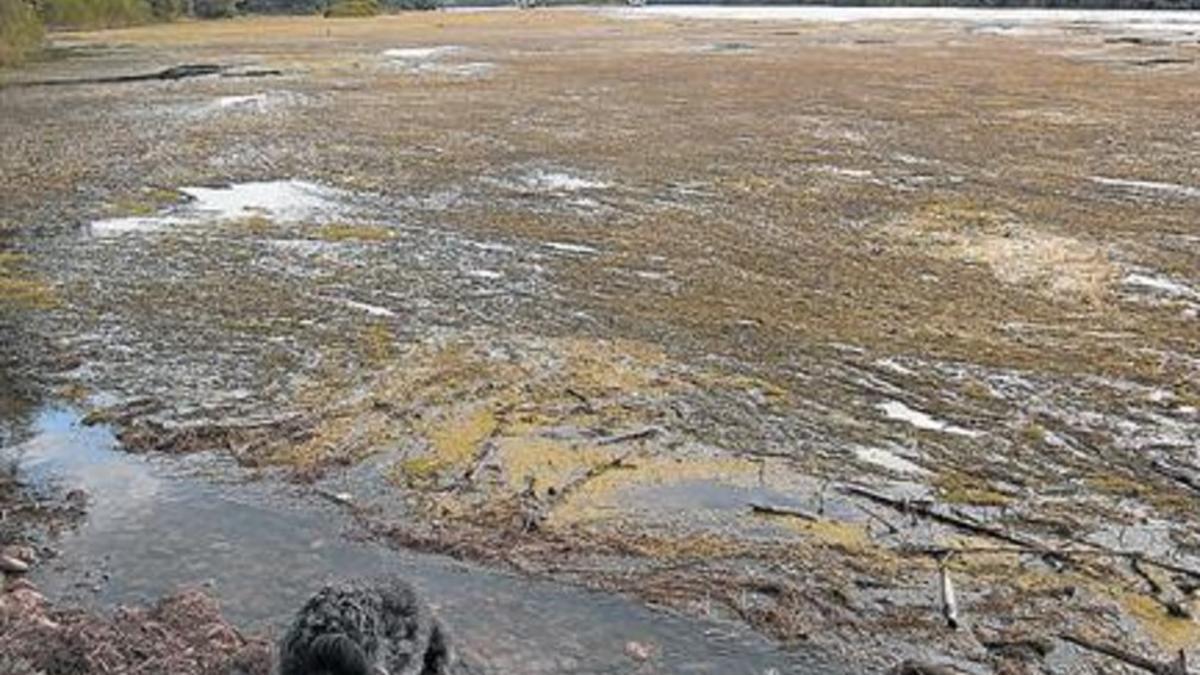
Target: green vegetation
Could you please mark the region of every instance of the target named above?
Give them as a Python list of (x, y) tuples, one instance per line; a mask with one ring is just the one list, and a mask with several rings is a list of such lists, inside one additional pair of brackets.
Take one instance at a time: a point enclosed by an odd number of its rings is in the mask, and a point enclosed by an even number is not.
[(20, 62), (41, 43), (42, 27), (34, 8), (25, 0), (0, 0), (0, 66), (10, 65)]
[(194, 0), (193, 5), (193, 15), (200, 18), (229, 18), (234, 16), (238, 13), (237, 0)]
[(380, 6), (377, 0), (339, 0), (327, 8), (324, 13), (324, 17), (331, 18), (364, 17), (374, 16), (379, 14)]
[(147, 22), (152, 18), (151, 6), (144, 0), (49, 0), (40, 7), (43, 20), (47, 26), (77, 29), (87, 29), (108, 28)]
[[(389, 10), (412, 11), (426, 11), (440, 9), (443, 5), (442, 0), (383, 0), (385, 7)], [(450, 6), (453, 3), (445, 3)]]
[[(388, 241), (395, 238), (395, 233), (392, 229), (382, 226), (348, 223), (332, 223), (320, 227), (315, 230), (315, 236), (320, 239), (333, 242), (353, 241), (374, 242)], [(370, 14), (346, 14), (338, 16), (370, 16)], [(350, 0), (350, 2), (360, 2), (363, 0)]]

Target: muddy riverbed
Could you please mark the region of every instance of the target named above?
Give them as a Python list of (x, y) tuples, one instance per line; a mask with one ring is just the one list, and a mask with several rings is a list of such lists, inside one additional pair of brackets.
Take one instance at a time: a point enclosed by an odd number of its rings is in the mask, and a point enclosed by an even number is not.
[[(27, 471), (96, 493), (86, 520), (57, 540), (62, 554), (36, 571), (55, 597), (99, 607), (155, 597), (181, 584), (206, 584), (238, 623), (268, 629), (324, 577), (402, 565), (462, 634), (511, 672), (616, 672), (637, 666), (624, 647), (631, 639), (661, 646), (660, 672), (779, 672), (880, 671), (909, 656), (974, 672), (1120, 672), (1129, 666), (1086, 645), (1162, 661), (1200, 647), (1194, 596), (1200, 584), (1200, 532), (1196, 528), (1200, 432), (1200, 144), (1199, 37), (1188, 16), (948, 13), (654, 9), (650, 11), (443, 12), (368, 20), (251, 19), (58, 36), (55, 57), (0, 75), (0, 305), (3, 309), (6, 444), (24, 455)], [(130, 79), (184, 64), (215, 66), (181, 79)], [(947, 624), (943, 579), (955, 589), (957, 630)]]

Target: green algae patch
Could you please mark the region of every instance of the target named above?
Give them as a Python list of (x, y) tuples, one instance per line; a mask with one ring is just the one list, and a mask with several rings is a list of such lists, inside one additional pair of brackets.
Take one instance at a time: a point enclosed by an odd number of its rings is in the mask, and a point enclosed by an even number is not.
[(1174, 652), (1181, 649), (1192, 649), (1200, 645), (1200, 626), (1193, 619), (1170, 616), (1159, 602), (1150, 596), (1136, 593), (1124, 593), (1119, 596), (1119, 602), (1122, 608), (1130, 614), (1144, 633), (1160, 648), (1168, 652)]
[[(760, 465), (747, 459), (716, 457), (712, 458), (638, 457), (630, 458), (628, 468), (600, 473), (581, 485), (555, 509), (550, 518), (550, 523), (559, 524), (590, 522), (625, 516), (636, 516), (636, 511), (653, 506), (653, 487), (670, 486), (690, 481), (707, 480), (733, 485), (750, 486), (758, 480)], [(639, 497), (631, 500), (629, 490), (639, 489)]]
[(393, 485), (407, 487), (420, 487), (434, 481), (443, 467), (436, 457), (421, 456), (400, 461), (394, 464), (389, 471), (388, 478)]
[(464, 467), (474, 458), (481, 444), (496, 432), (498, 425), (494, 412), (487, 406), (479, 406), (460, 412), (453, 413), (446, 418), (435, 420), (419, 425), (419, 429), (423, 432), (429, 443), (430, 458), (436, 465), (438, 469), (456, 469)]
[(390, 362), (394, 359), (396, 351), (394, 336), (390, 327), (385, 322), (372, 322), (363, 328), (360, 335), (360, 345), (365, 361), (372, 366), (381, 366)]
[(149, 217), (160, 213), (166, 208), (185, 202), (186, 196), (182, 193), (173, 189), (157, 187), (147, 187), (133, 194), (125, 195), (114, 199), (106, 209), (110, 216), (117, 217)]
[(312, 234), (318, 239), (331, 242), (346, 242), (350, 241), (365, 242), (385, 242), (396, 238), (396, 232), (392, 229), (384, 226), (350, 223), (333, 223), (317, 227)]
[(532, 481), (534, 489), (544, 493), (549, 490), (559, 490), (589, 470), (610, 461), (617, 456), (615, 451), (589, 446), (575, 446), (558, 440), (538, 437), (521, 436), (503, 438), (498, 440), (499, 457), (503, 466), (507, 488), (513, 491), (522, 489)]
[(26, 258), (20, 254), (9, 252), (0, 252), (0, 308), (19, 309), (52, 309), (58, 302), (58, 298), (53, 289), (27, 271), (25, 264)]
[(980, 506), (1001, 507), (1009, 505), (1014, 501), (1013, 497), (983, 485), (981, 479), (957, 473), (942, 474), (934, 480), (934, 484), (940, 491), (942, 500), (948, 503)]
[(851, 554), (861, 555), (874, 546), (869, 537), (865, 527), (861, 524), (829, 520), (809, 521), (793, 518), (784, 521), (789, 528), (798, 533), (823, 545), (830, 546)]

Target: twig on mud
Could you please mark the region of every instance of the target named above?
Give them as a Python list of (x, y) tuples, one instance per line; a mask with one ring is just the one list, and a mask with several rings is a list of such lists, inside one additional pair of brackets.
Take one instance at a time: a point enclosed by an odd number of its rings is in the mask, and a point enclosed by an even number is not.
[(888, 675), (957, 675), (958, 671), (946, 666), (921, 662), (910, 660), (906, 660), (889, 671)]
[(1185, 605), (1185, 600), (1177, 587), (1173, 584), (1167, 585), (1163, 583), (1143, 567), (1143, 560), (1137, 556), (1129, 560), (1133, 571), (1149, 585), (1156, 599), (1163, 607), (1169, 615), (1178, 618), (1191, 619), (1191, 614)]
[(478, 479), (481, 472), (488, 466), (498, 449), (497, 445), (490, 437), (482, 443), (482, 446), (474, 461), (472, 466), (463, 476), (466, 485), (473, 485)]
[(903, 513), (914, 513), (962, 529), (1020, 546), (1039, 550), (1051, 555), (1056, 552), (1038, 541), (1019, 536), (989, 525), (938, 510), (931, 504), (894, 498), (857, 485), (846, 484), (839, 487), (842, 492), (862, 497), (893, 508)]
[(319, 487), (316, 491), (318, 495), (338, 505), (353, 508), (353, 497), (348, 493), (339, 493), (328, 490)]
[(879, 514), (872, 509), (860, 504), (856, 507), (869, 517), (883, 525), (887, 529), (889, 534), (899, 534), (899, 529), (895, 525)]
[(1175, 467), (1160, 459), (1156, 459), (1151, 462), (1152, 468), (1162, 475), (1174, 481), (1196, 493), (1200, 493), (1200, 478), (1185, 469)]
[(587, 482), (613, 469), (626, 468), (636, 468), (625, 461), (635, 453), (632, 449), (606, 462), (589, 468), (585, 473), (564, 486), (553, 494), (550, 506), (560, 502)]
[(1093, 641), (1073, 634), (1064, 633), (1059, 636), (1062, 640), (1075, 644), (1088, 650), (1103, 654), (1121, 661), (1127, 664), (1158, 675), (1188, 675), (1185, 654), (1183, 650), (1179, 651), (1177, 658), (1169, 662), (1159, 662), (1124, 650), (1114, 646)]
[(1134, 560), (1172, 572), (1200, 580), (1200, 571), (1150, 557), (1138, 551), (1113, 550), (1100, 548), (1084, 549), (1077, 548), (1063, 549), (1051, 548), (1043, 545), (1035, 546), (1018, 545), (1020, 546), (971, 547), (915, 546), (902, 548), (901, 553), (938, 556), (949, 554), (962, 555), (983, 554), (1011, 554), (1048, 556), (1058, 559), (1096, 557), (1120, 558)]
[(601, 446), (615, 444), (652, 437), (658, 434), (661, 430), (657, 427), (648, 427), (641, 429), (612, 436), (602, 437), (595, 442)]
[(538, 529), (543, 521), (555, 506), (589, 481), (613, 469), (622, 468), (634, 468), (625, 462), (635, 451), (630, 450), (609, 461), (589, 468), (586, 472), (557, 490), (548, 493), (544, 501), (537, 496), (535, 479), (532, 475), (527, 478), (527, 486), (520, 496), (520, 507), (522, 514), (522, 531), (527, 532)]
[(779, 506), (761, 503), (752, 503), (750, 505), (751, 510), (755, 513), (795, 517), (808, 521), (819, 521), (820, 517), (815, 514), (793, 507)]
[(569, 387), (565, 389), (565, 393), (580, 402), (581, 405), (587, 413), (594, 413), (595, 409), (587, 397), (573, 388)]

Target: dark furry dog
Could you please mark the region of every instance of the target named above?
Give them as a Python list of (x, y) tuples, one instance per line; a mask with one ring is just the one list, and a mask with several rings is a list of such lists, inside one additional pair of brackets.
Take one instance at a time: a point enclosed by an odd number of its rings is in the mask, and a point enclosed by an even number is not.
[(461, 672), (442, 627), (408, 584), (394, 576), (376, 579), (348, 581), (324, 587), (303, 606), (280, 644), (280, 675), (448, 675)]

